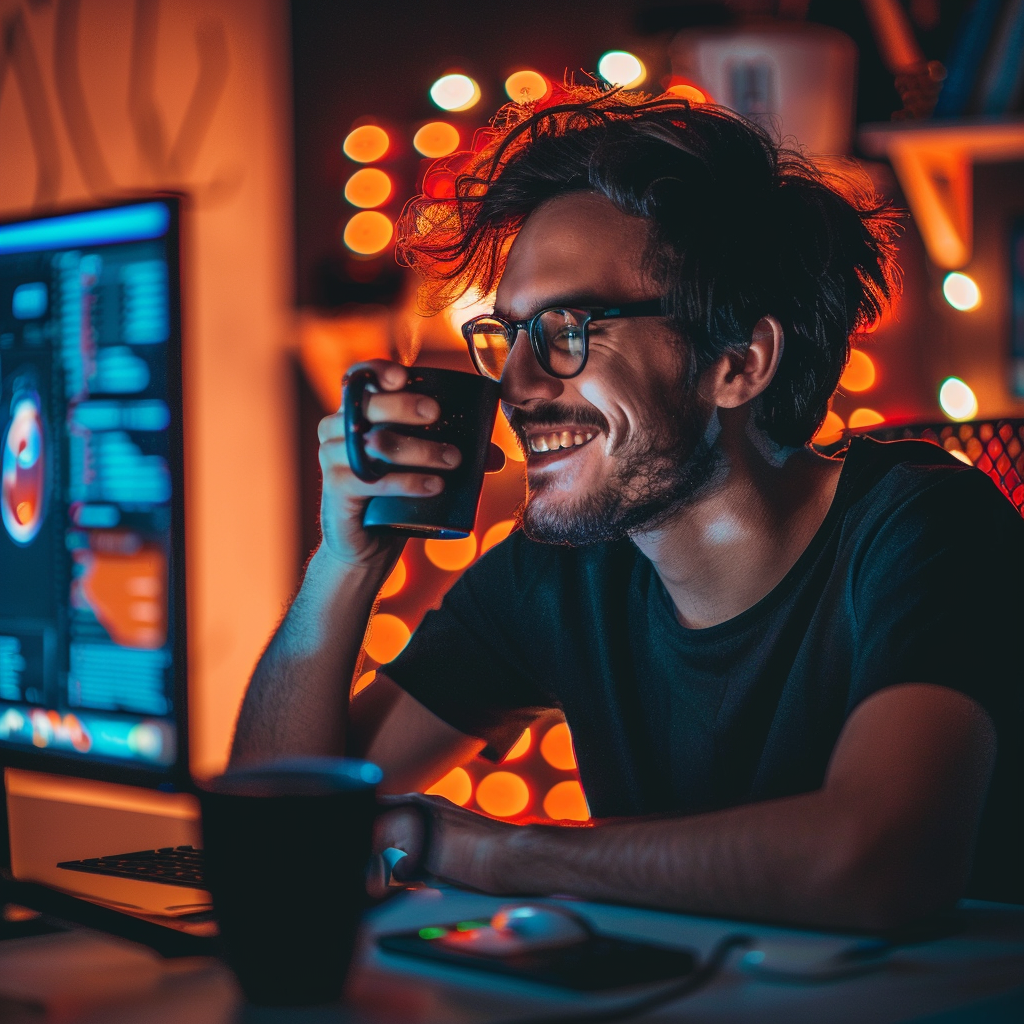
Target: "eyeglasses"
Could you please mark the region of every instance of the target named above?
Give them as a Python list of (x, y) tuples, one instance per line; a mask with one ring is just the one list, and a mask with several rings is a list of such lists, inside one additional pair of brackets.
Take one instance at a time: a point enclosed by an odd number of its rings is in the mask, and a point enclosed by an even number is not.
[(501, 380), (502, 372), (520, 331), (526, 331), (539, 364), (546, 373), (560, 379), (572, 378), (581, 373), (586, 364), (589, 350), (589, 324), (595, 321), (628, 317), (663, 316), (661, 299), (653, 299), (606, 308), (583, 308), (549, 307), (541, 310), (528, 320), (511, 321), (495, 315), (476, 316), (461, 326), (474, 364), (479, 373), (494, 380)]

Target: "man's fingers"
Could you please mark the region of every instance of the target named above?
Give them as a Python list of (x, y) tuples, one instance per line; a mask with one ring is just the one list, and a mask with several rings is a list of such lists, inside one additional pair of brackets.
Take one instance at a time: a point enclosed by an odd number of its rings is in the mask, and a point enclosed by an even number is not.
[(389, 848), (394, 848), (405, 852), (413, 863), (409, 866), (418, 865), (423, 855), (426, 833), (423, 813), (415, 807), (406, 805), (386, 811), (378, 816), (375, 822), (373, 838), (373, 849), (375, 853), (380, 853)]
[(395, 391), (404, 387), (408, 380), (408, 370), (400, 364), (387, 360), (378, 360), (365, 361), (352, 365), (348, 370), (343, 381), (343, 385), (353, 375), (364, 370), (371, 370), (379, 382), (382, 391)]
[(392, 393), (380, 393), (368, 395), (364, 402), (364, 410), (367, 420), (373, 423), (399, 423), (411, 425), (422, 425), (432, 423), (437, 419), (440, 413), (440, 406), (436, 400), (428, 396), (401, 391)]
[(398, 496), (423, 497), (437, 495), (444, 489), (444, 481), (440, 476), (419, 472), (389, 472), (379, 480), (371, 482), (363, 481), (356, 477), (349, 466), (344, 441), (329, 441), (321, 445), (319, 455), (321, 468), (325, 481), (330, 480), (332, 484), (343, 484), (346, 492), (353, 497)]
[(415, 438), (388, 430), (373, 430), (366, 436), (365, 449), (369, 455), (395, 465), (402, 465), (449, 470), (458, 466), (461, 461), (461, 452), (456, 446)]
[(344, 419), (341, 413), (337, 413), (325, 417), (318, 423), (318, 439), (321, 444), (328, 441), (335, 440), (343, 440), (345, 436), (344, 423)]

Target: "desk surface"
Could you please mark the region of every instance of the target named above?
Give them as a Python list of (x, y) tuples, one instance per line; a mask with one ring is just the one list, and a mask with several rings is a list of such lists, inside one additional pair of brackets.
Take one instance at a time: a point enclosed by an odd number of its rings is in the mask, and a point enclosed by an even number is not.
[[(77, 1024), (169, 1024), (180, 1020), (193, 1024), (273, 1024), (306, 1020), (320, 1024), (427, 1024), (431, 1022), (499, 1022), (539, 1015), (576, 1013), (623, 1001), (622, 995), (584, 995), (380, 952), (372, 941), (376, 934), (488, 914), (507, 901), (449, 889), (428, 888), (400, 895), (369, 914), (344, 1007), (306, 1012), (257, 1010), (243, 1006), (232, 976), (218, 961), (201, 959), (164, 961), (145, 948), (82, 930), (0, 942), (0, 1020), (11, 1022), (53, 1020)], [(964, 902), (948, 935), (897, 949), (884, 967), (871, 973), (817, 985), (754, 980), (736, 967), (737, 954), (706, 989), (637, 1020), (722, 1022), (746, 1021), (821, 1024), (911, 1022), (915, 1024), (1006, 1024), (1024, 1019), (1024, 908)], [(604, 932), (696, 949), (702, 957), (726, 934), (743, 933), (760, 938), (811, 933), (631, 908), (574, 902), (570, 906)], [(817, 941), (830, 942), (835, 936), (818, 935)]]

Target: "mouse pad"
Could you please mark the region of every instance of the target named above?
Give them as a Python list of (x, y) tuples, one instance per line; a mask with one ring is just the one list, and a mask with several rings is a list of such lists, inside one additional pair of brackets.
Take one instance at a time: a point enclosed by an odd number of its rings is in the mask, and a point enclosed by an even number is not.
[(377, 940), (379, 947), (388, 952), (412, 956), (581, 991), (594, 991), (618, 988), (672, 979), (682, 979), (694, 970), (696, 962), (693, 952), (637, 942), (596, 933), (585, 941), (559, 948), (528, 951), (497, 957), (485, 957), (444, 946), (436, 941), (437, 937), (459, 926), (454, 924), (380, 936)]

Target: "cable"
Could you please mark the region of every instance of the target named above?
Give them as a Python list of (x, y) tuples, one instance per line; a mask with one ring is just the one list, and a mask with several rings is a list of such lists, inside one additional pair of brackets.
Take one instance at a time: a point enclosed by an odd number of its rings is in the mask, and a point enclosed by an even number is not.
[(501, 1022), (501, 1024), (603, 1024), (607, 1022), (625, 1020), (692, 994), (706, 985), (718, 975), (732, 950), (750, 945), (752, 941), (750, 936), (739, 934), (730, 934), (718, 941), (701, 965), (680, 981), (658, 991), (641, 996), (630, 1002), (575, 1014), (560, 1011), (551, 1015), (523, 1018)]

